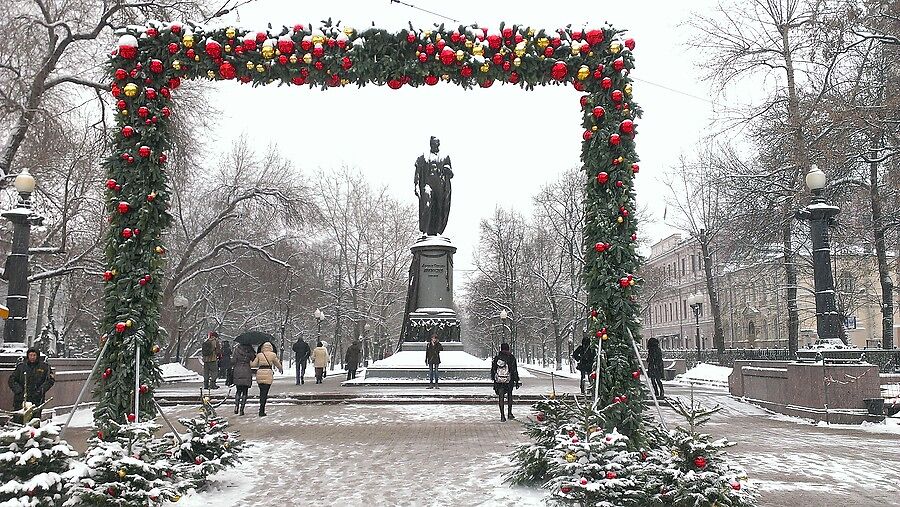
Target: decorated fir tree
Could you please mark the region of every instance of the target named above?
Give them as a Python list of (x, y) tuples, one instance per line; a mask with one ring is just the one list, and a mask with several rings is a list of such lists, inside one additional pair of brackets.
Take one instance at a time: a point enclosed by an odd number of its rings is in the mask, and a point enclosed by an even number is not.
[(63, 505), (69, 486), (64, 475), (71, 469), (72, 460), (77, 454), (67, 442), (59, 438), (59, 427), (52, 423), (43, 423), (38, 419), (32, 419), (24, 425), (9, 424), (0, 429), (0, 505), (7, 507), (46, 507)]
[[(176, 445), (172, 452), (172, 460), (180, 462), (181, 467), (193, 482), (194, 487), (201, 487), (205, 485), (210, 475), (223, 469), (232, 467), (240, 461), (240, 452), (244, 444), (238, 433), (228, 431), (229, 424), (226, 419), (217, 415), (214, 406), (208, 397), (203, 397), (199, 417), (178, 419), (180, 423), (188, 429), (189, 433), (180, 435), (182, 442)], [(171, 433), (166, 435), (167, 439), (174, 440), (175, 436)]]
[(149, 422), (117, 426), (113, 436), (106, 435), (101, 431), (89, 441), (90, 447), (85, 456), (82, 476), (74, 480), (70, 499), (64, 504), (68, 507), (87, 505), (105, 507), (147, 506), (160, 505), (166, 500), (177, 501), (183, 491), (190, 487), (190, 482), (179, 476), (177, 465), (173, 465), (160, 450), (163, 444), (152, 435), (160, 428)]

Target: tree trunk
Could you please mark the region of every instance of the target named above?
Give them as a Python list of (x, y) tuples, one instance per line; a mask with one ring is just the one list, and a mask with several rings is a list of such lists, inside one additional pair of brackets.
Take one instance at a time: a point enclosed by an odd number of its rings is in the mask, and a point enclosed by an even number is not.
[(721, 363), (721, 359), (724, 354), (724, 334), (721, 313), (721, 308), (718, 293), (714, 281), (713, 264), (709, 244), (710, 240), (705, 230), (699, 230), (701, 252), (704, 259), (704, 268), (706, 283), (706, 287), (710, 302), (713, 319), (714, 328), (713, 343), (716, 349)]
[[(783, 263), (785, 271), (786, 295), (788, 314), (788, 348), (791, 356), (797, 352), (799, 339), (799, 316), (797, 302), (797, 298), (798, 290), (797, 285), (798, 281), (797, 268), (795, 261), (795, 255), (792, 248), (792, 228), (791, 219), (787, 218), (787, 212), (785, 212), (782, 228)], [(787, 202), (784, 207), (790, 207)]]
[[(890, 275), (886, 252), (885, 231), (879, 184), (878, 155), (882, 148), (874, 142), (871, 149), (872, 160), (869, 164), (869, 191), (878, 271), (882, 294), (881, 308), (882, 316), (882, 349), (894, 349), (893, 338), (893, 293), (894, 287)], [(883, 142), (883, 135), (879, 132), (878, 139)]]

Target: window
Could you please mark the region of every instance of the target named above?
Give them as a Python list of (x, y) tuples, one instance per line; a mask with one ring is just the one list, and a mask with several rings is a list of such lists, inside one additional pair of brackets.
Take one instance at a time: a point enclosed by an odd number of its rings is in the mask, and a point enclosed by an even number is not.
[(846, 294), (851, 294), (854, 290), (854, 284), (853, 273), (846, 271), (842, 271), (838, 278), (838, 290)]
[(691, 254), (691, 272), (694, 273), (695, 273), (697, 269), (696, 262), (696, 258), (694, 254)]
[(685, 276), (686, 268), (686, 259), (682, 258), (681, 261), (681, 275), (684, 276)]

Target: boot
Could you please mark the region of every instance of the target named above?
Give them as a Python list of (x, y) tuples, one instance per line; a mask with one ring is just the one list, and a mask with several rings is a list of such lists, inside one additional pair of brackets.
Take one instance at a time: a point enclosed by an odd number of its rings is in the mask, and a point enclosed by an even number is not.
[(242, 402), (240, 408), (239, 415), (243, 416), (244, 415), (244, 411), (246, 402)]
[(239, 411), (239, 403), (235, 402), (234, 414), (237, 415)]
[(506, 419), (504, 411), (502, 405), (501, 405), (500, 409), (501, 419), (500, 417), (501, 422), (506, 422), (507, 419)]
[(511, 410), (508, 411), (507, 418), (510, 420), (516, 419)]

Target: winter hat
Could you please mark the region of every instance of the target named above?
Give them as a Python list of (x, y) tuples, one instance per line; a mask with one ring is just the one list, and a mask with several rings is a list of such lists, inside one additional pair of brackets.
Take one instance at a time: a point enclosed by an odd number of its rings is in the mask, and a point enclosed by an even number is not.
[(509, 351), (510, 349), (510, 348), (509, 344), (504, 342), (504, 343), (501, 344), (500, 349), (502, 351)]

